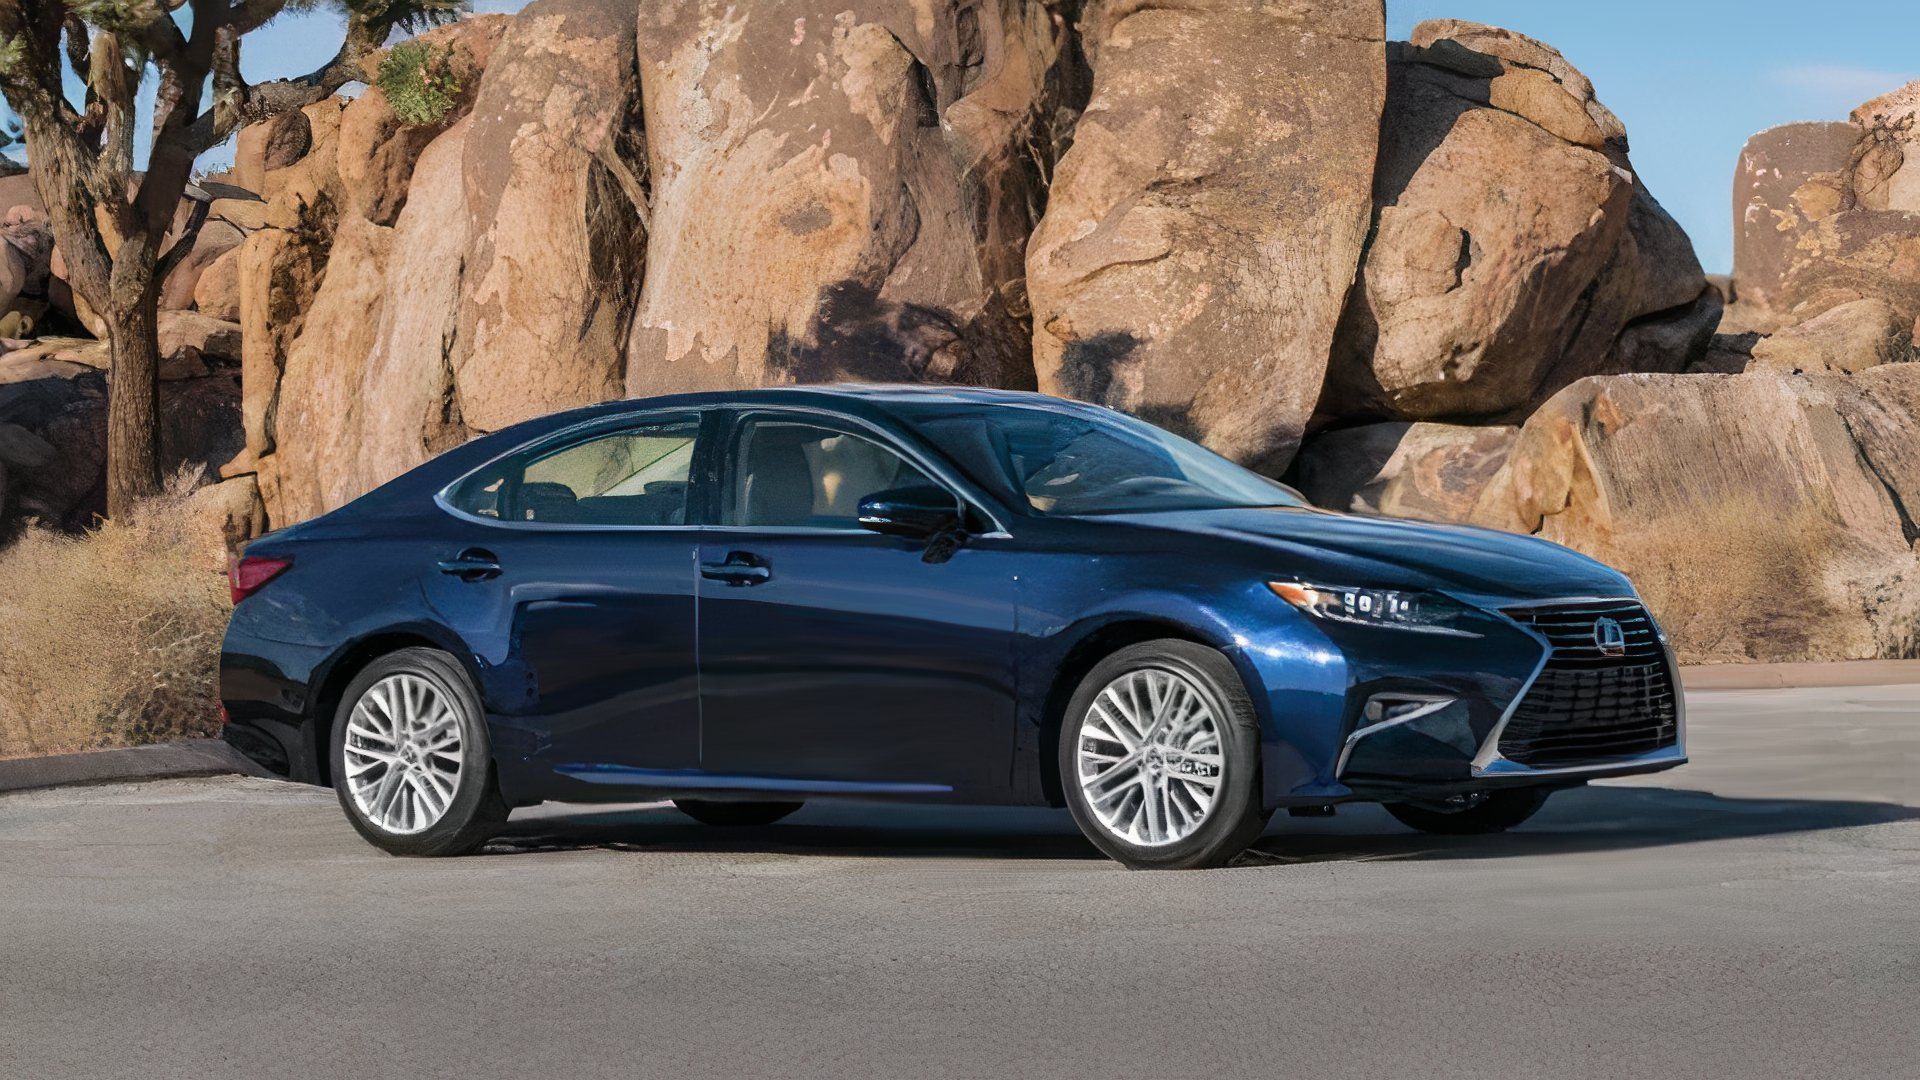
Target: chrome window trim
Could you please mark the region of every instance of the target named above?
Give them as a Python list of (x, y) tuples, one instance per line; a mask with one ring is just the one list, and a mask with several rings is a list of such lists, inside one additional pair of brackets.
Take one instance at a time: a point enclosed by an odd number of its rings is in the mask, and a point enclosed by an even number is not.
[[(1684, 690), (1679, 677), (1676, 656), (1662, 629), (1641, 597), (1636, 595), (1568, 597), (1510, 603), (1489, 611), (1539, 642), (1543, 652), (1532, 672), (1508, 704), (1471, 763), (1472, 778), (1531, 776), (1552, 777), (1605, 772), (1649, 764), (1681, 764), (1687, 760)], [(1674, 687), (1676, 718), (1676, 743), (1641, 755), (1596, 764), (1542, 768), (1531, 767), (1508, 759), (1498, 750), (1500, 739), (1520, 705), (1540, 677), (1553, 654), (1552, 643), (1535, 629), (1507, 616), (1504, 609), (1560, 606), (1592, 603), (1629, 603), (1639, 605), (1654, 628)]]
[(467, 471), (435, 493), (433, 501), (442, 511), (458, 519), (506, 530), (552, 532), (699, 531), (700, 525), (671, 525), (610, 524), (513, 521), (473, 514), (459, 508), (450, 501), (449, 494), (472, 477), (508, 459), (550, 443), (584, 444), (572, 441), (574, 436), (591, 433), (603, 428), (611, 432), (676, 419), (689, 419), (698, 429), (713, 406), (671, 408), (655, 412), (624, 413), (585, 420), (516, 446)]

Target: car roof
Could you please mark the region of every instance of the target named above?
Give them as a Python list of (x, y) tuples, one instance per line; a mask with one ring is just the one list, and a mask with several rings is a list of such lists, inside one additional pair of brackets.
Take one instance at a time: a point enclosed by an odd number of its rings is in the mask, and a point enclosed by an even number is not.
[(906, 419), (945, 409), (997, 405), (1077, 412), (1093, 411), (1099, 407), (1035, 392), (956, 385), (835, 383), (705, 391), (605, 402), (545, 416), (521, 426), (525, 435), (540, 429), (557, 430), (585, 420), (664, 409), (725, 407), (748, 408), (758, 405), (795, 405), (845, 411), (857, 415), (878, 413)]
[(908, 404), (919, 406), (943, 404), (1017, 404), (1033, 406), (1072, 404), (1041, 393), (959, 385), (835, 383), (768, 387), (728, 391), (709, 391), (658, 398), (630, 399), (622, 403), (638, 410), (666, 404), (677, 405), (695, 404), (706, 405), (806, 402), (823, 404), (861, 402), (879, 405)]

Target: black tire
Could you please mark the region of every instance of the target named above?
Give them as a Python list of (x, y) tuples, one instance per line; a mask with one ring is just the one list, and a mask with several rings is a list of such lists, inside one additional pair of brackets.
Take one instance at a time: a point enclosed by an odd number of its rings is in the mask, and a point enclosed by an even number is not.
[[(1080, 830), (1099, 850), (1131, 869), (1199, 869), (1225, 866), (1259, 838), (1272, 814), (1261, 807), (1259, 724), (1245, 689), (1230, 661), (1220, 651), (1184, 640), (1164, 639), (1123, 648), (1093, 667), (1072, 697), (1062, 720), (1058, 750), (1060, 775), (1067, 804)], [(1175, 842), (1156, 846), (1138, 844), (1110, 829), (1093, 810), (1079, 780), (1077, 752), (1094, 701), (1107, 686), (1128, 673), (1153, 669), (1182, 676), (1201, 696), (1216, 718), (1222, 753), (1214, 803), (1197, 829)]]
[(1400, 822), (1416, 830), (1430, 834), (1459, 836), (1488, 834), (1502, 832), (1524, 823), (1541, 809), (1552, 792), (1546, 788), (1518, 788), (1490, 792), (1478, 801), (1457, 809), (1442, 806), (1405, 803), (1385, 804), (1385, 809)]
[(682, 813), (703, 824), (722, 827), (745, 827), (770, 825), (801, 809), (804, 804), (800, 802), (734, 802), (691, 799), (674, 799), (674, 804)]
[[(373, 660), (349, 685), (335, 714), (330, 740), (331, 768), (338, 800), (354, 828), (370, 843), (396, 856), (451, 856), (471, 853), (493, 836), (507, 819), (508, 809), (499, 792), (488, 729), (478, 694), (464, 668), (451, 656), (439, 650), (418, 647), (399, 650)], [(350, 792), (345, 754), (350, 716), (367, 690), (389, 676), (410, 674), (433, 686), (451, 706), (459, 726), (462, 752), (460, 775), (441, 818), (417, 833), (391, 832), (362, 812)]]

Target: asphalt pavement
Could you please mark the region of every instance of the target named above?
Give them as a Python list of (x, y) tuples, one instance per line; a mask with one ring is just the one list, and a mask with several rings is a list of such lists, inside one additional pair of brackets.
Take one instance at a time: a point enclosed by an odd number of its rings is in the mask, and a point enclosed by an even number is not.
[(865, 1077), (1877, 1077), (1920, 1077), (1920, 686), (1702, 692), (1690, 695), (1693, 764), (1669, 774), (1559, 794), (1537, 820), (1507, 836), (1443, 840), (1407, 832), (1376, 808), (1348, 808), (1326, 821), (1282, 817), (1242, 866), (1204, 873), (1131, 873), (1097, 856), (1062, 813), (819, 803), (773, 828), (720, 832), (658, 808), (526, 810), (483, 856), (437, 861), (388, 858), (357, 839), (327, 791), (236, 777), (48, 790), (0, 797), (0, 1077)]

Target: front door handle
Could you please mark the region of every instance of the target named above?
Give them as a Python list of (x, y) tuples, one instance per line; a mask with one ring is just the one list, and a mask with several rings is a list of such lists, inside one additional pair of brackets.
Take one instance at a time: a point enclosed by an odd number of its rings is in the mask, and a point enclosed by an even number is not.
[(495, 555), (482, 549), (470, 548), (451, 559), (438, 561), (439, 571), (467, 581), (477, 581), (497, 577), (503, 570)]
[(767, 560), (748, 552), (730, 552), (724, 562), (702, 562), (699, 567), (703, 577), (724, 582), (733, 586), (744, 586), (755, 585), (769, 581), (772, 575), (770, 565)]

